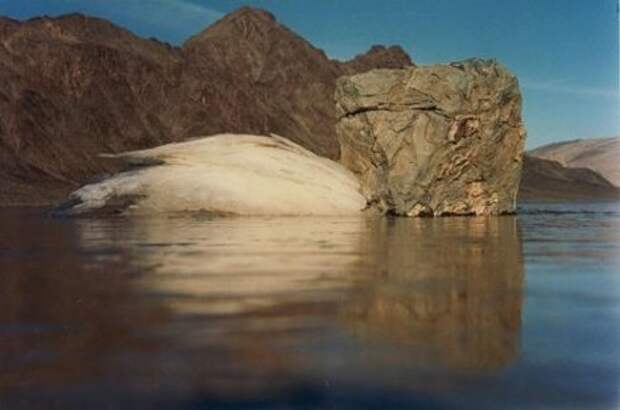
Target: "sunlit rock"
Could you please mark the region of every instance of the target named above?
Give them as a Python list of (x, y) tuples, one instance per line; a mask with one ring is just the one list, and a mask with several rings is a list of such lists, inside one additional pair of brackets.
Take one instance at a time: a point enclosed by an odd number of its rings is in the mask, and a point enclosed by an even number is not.
[(521, 97), (517, 80), (510, 72), (494, 61), (469, 60), (465, 62), (391, 70), (383, 69), (339, 79), (336, 91), (336, 100), (340, 118), (336, 128), (341, 149), (341, 162), (360, 177), (364, 195), (374, 207), (383, 212), (412, 216), (425, 215), (477, 215), (510, 213), (515, 211), (517, 191), (520, 179), (525, 132), (521, 118)]

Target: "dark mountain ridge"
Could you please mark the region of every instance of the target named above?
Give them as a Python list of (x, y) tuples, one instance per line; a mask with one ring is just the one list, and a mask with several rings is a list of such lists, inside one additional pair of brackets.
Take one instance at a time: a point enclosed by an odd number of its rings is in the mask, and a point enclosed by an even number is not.
[[(273, 132), (284, 136), (321, 155), (334, 159), (339, 158), (339, 147), (335, 137), (335, 107), (333, 97), (336, 80), (340, 76), (363, 72), (376, 68), (400, 68), (414, 64), (400, 46), (374, 46), (367, 52), (345, 62), (330, 59), (326, 54), (277, 21), (268, 11), (244, 7), (223, 18), (177, 47), (155, 39), (144, 39), (103, 19), (76, 14), (53, 17), (38, 17), (23, 22), (0, 16), (0, 205), (48, 205), (62, 198), (70, 191), (98, 175), (118, 171), (117, 164), (99, 158), (98, 154), (146, 148), (200, 136), (225, 132), (266, 133)], [(537, 167), (539, 174), (526, 173), (523, 183), (538, 186), (549, 167)], [(526, 161), (526, 169), (537, 160)], [(534, 195), (545, 195), (536, 187)]]
[(105, 20), (78, 14), (35, 18), (22, 22), (6, 18), (0, 20), (0, 175), (3, 183), (0, 187), (0, 204), (32, 204), (53, 202), (97, 174), (114, 171), (114, 165), (97, 158), (99, 153), (144, 148), (218, 132), (276, 133), (284, 135), (321, 155), (336, 159), (339, 153), (334, 130), (333, 92), (336, 79), (341, 75), (377, 68), (395, 68), (413, 64), (400, 47), (376, 48), (350, 62), (331, 61), (324, 53), (282, 25), (269, 12), (246, 7), (221, 19), (177, 48), (153, 39), (143, 39)]

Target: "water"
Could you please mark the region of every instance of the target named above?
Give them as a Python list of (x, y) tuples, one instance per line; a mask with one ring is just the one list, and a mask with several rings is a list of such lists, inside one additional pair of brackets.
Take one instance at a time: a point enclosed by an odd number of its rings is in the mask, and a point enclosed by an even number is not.
[(343, 408), (349, 409), (400, 408), (539, 408), (612, 409), (620, 404), (620, 212), (616, 205), (530, 205), (518, 217), (417, 219), (347, 218), (210, 218), (205, 215), (159, 218), (49, 219), (36, 210), (0, 210), (0, 409), (184, 409)]

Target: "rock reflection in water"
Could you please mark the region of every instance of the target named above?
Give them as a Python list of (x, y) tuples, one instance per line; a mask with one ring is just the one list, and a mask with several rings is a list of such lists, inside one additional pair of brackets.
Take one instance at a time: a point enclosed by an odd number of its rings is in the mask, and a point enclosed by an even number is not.
[(428, 371), (436, 375), (434, 388), (458, 385), (460, 381), (443, 382), (454, 376), (454, 370), (492, 370), (511, 363), (518, 351), (523, 273), (520, 238), (515, 218), (398, 219), (348, 218), (182, 218), (88, 219), (61, 221), (19, 220), (4, 225), (0, 246), (0, 263), (4, 282), (0, 302), (0, 389), (10, 404), (17, 400), (28, 408), (46, 408), (50, 401), (86, 408), (115, 408), (131, 402), (133, 408), (148, 408), (159, 400), (184, 400), (197, 397), (222, 400), (281, 400), (294, 392), (308, 389), (325, 395), (344, 389), (354, 396), (371, 386), (376, 391), (383, 389), (429, 390)]
[(169, 363), (158, 363), (178, 380), (177, 388), (201, 393), (210, 397), (239, 398), (268, 397), (312, 382), (311, 368), (320, 358), (301, 353), (306, 340), (317, 337), (337, 312), (345, 290), (351, 286), (352, 274), (363, 257), (359, 252), (360, 240), (367, 228), (363, 218), (230, 218), (212, 219), (202, 216), (171, 218), (138, 218), (127, 221), (126, 229), (111, 229), (105, 220), (81, 220), (82, 243), (95, 251), (112, 243), (122, 243), (130, 252), (132, 266), (148, 271), (136, 281), (146, 294), (161, 301), (175, 313), (174, 318), (161, 332), (169, 347)]
[(85, 221), (82, 231), (83, 240), (93, 245), (121, 242), (131, 250), (132, 262), (136, 267), (149, 267), (149, 275), (145, 275), (141, 283), (145, 289), (164, 298), (181, 314), (217, 315), (230, 315), (247, 313), (281, 304), (325, 301), (331, 295), (330, 291), (338, 290), (350, 284), (350, 273), (362, 257), (359, 250), (360, 238), (366, 228), (363, 218), (225, 218), (212, 220), (205, 217), (196, 216), (169, 219), (151, 218), (129, 220), (129, 229), (121, 231), (109, 230), (97, 220)]
[(342, 313), (346, 321), (361, 337), (378, 338), (417, 346), (422, 349), (417, 359), (428, 364), (441, 364), (455, 369), (472, 370), (489, 370), (499, 368), (512, 362), (517, 357), (521, 322), (523, 266), (520, 235), (515, 217), (496, 218), (465, 218), (394, 220), (373, 220), (371, 234), (362, 238), (364, 252), (374, 258), (367, 285), (354, 290)]
[[(417, 368), (439, 366), (454, 370), (486, 371), (501, 368), (515, 359), (518, 352), (522, 298), (523, 264), (518, 225), (515, 217), (487, 218), (436, 219), (316, 218), (156, 219), (134, 220), (126, 232), (106, 231), (122, 237), (108, 238), (103, 242), (122, 242), (131, 249), (133, 264), (152, 269), (140, 282), (146, 291), (159, 296), (181, 317), (193, 317), (191, 321), (175, 321), (175, 344), (216, 350), (229, 361), (210, 360), (212, 372), (201, 373), (216, 390), (255, 394), (267, 387), (309, 376), (316, 379), (330, 377), (315, 365), (325, 360), (307, 349), (307, 342), (339, 327), (361, 341), (374, 340), (382, 343), (411, 346), (407, 353), (408, 366)], [(357, 379), (357, 375), (348, 375), (347, 370), (329, 367), (329, 371), (341, 372), (338, 377)], [(86, 238), (102, 231), (90, 225), (82, 232)], [(196, 326), (196, 319), (210, 322), (208, 326)]]

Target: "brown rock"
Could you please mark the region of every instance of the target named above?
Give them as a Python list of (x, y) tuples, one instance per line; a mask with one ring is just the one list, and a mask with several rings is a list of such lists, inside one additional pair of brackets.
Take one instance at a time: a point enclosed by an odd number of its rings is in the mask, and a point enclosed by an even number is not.
[(341, 78), (337, 83), (336, 100), (340, 118), (337, 127), (342, 163), (360, 176), (364, 193), (371, 205), (383, 212), (412, 216), (429, 215), (482, 215), (515, 212), (517, 191), (520, 179), (525, 132), (521, 119), (521, 98), (516, 77), (494, 61), (470, 60), (461, 63), (394, 70), (374, 70), (367, 73)]

